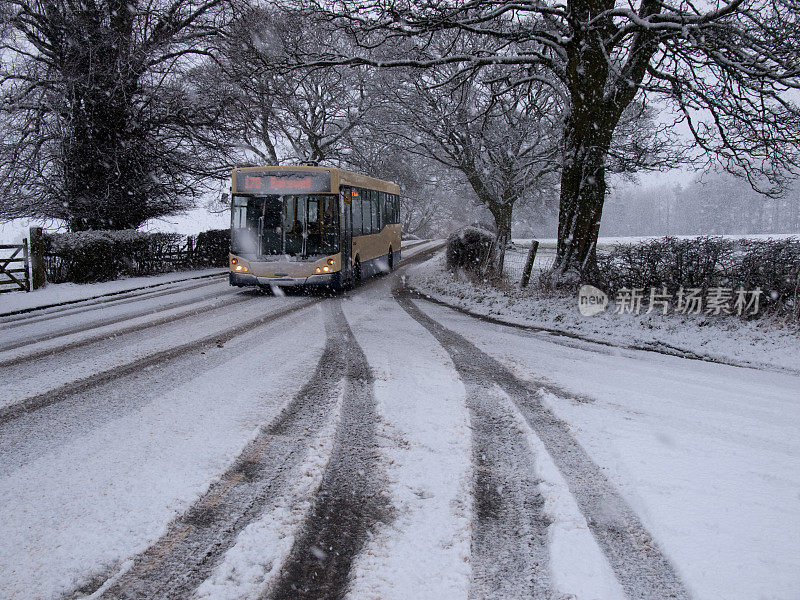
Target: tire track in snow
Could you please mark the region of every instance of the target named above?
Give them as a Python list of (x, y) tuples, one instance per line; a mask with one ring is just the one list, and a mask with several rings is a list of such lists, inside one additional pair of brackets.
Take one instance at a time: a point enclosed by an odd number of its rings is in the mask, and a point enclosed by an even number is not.
[(236, 541), (239, 532), (262, 515), (297, 475), (296, 469), (307, 455), (309, 442), (317, 436), (330, 418), (339, 400), (340, 382), (347, 372), (347, 337), (337, 316), (327, 316), (325, 320), (327, 340), (322, 356), (312, 377), (275, 420), (261, 431), (230, 468), (190, 509), (171, 524), (166, 534), (99, 589), (96, 597), (119, 600), (168, 598), (172, 600), (190, 598), (201, 583), (208, 578), (225, 553)]
[(0, 367), (14, 365), (44, 356), (78, 348), (108, 338), (110, 334), (115, 336), (138, 331), (178, 321), (211, 311), (222, 307), (221, 302), (226, 307), (251, 299), (253, 295), (230, 293), (224, 290), (175, 302), (148, 310), (115, 317), (74, 328), (53, 331), (33, 339), (22, 340), (5, 345), (0, 350), (4, 352), (41, 343), (106, 327), (165, 311), (186, 308), (217, 298), (218, 302), (196, 308), (188, 312), (180, 313), (150, 320), (145, 323), (141, 323), (89, 336), (61, 345), (38, 350), (33, 349), (28, 353), (15, 356), (9, 359), (0, 360)]
[(216, 280), (206, 280), (199, 282), (190, 282), (185, 286), (177, 285), (171, 288), (160, 290), (145, 290), (94, 301), (77, 301), (88, 303), (75, 306), (70, 305), (53, 307), (49, 309), (42, 309), (41, 313), (23, 315), (14, 317), (0, 318), (0, 322), (6, 330), (76, 315), (97, 310), (107, 309), (161, 297), (185, 292), (214, 285), (219, 285), (223, 282)]
[(432, 319), (413, 303), (409, 294), (402, 292), (397, 295), (399, 304), (435, 337), (449, 353), (459, 373), (465, 381), (475, 380), (496, 384), (507, 393), (544, 444), (556, 465), (563, 475), (594, 536), (628, 597), (632, 599), (689, 599), (689, 594), (673, 566), (662, 552), (633, 510), (571, 434), (568, 426), (544, 406), (538, 396), (539, 390), (520, 380), (498, 362), (480, 350), (461, 336)]
[(234, 326), (190, 342), (165, 349), (134, 360), (126, 364), (114, 366), (74, 381), (63, 384), (49, 391), (29, 397), (23, 400), (0, 409), (0, 426), (22, 415), (59, 402), (75, 394), (86, 391), (118, 378), (156, 365), (163, 369), (165, 362), (180, 357), (186, 353), (223, 344), (237, 336), (248, 332), (253, 328), (278, 319), (290, 313), (321, 302), (324, 298), (314, 298), (262, 316), (242, 322)]
[(325, 599), (330, 600), (345, 598), (353, 561), (362, 548), (371, 529), (379, 522), (389, 519), (388, 500), (381, 494), (385, 488), (377, 471), (378, 451), (376, 436), (377, 415), (373, 390), (373, 375), (363, 352), (346, 322), (340, 303), (336, 302), (333, 319), (342, 324), (339, 333), (345, 369), (345, 393), (333, 450), (313, 506), (277, 582), (265, 596), (271, 600)]
[(487, 381), (474, 373), (459, 372), (466, 388), (473, 442), (473, 464), (476, 472), (473, 487), (475, 517), (472, 535), (472, 577), (469, 599), (519, 598), (550, 599), (550, 579), (548, 569), (547, 529), (551, 521), (543, 515), (544, 501), (538, 487), (539, 481), (533, 469), (535, 462), (523, 433), (518, 429)]
[[(535, 460), (524, 432), (519, 429), (503, 398), (498, 397), (494, 384), (480, 369), (461, 369), (453, 360), (465, 388), (472, 432), (473, 496), (474, 520), (471, 543), (471, 566), (472, 572), (469, 599), (520, 598), (546, 599), (551, 597), (548, 566), (547, 531), (550, 521), (544, 514), (544, 501), (539, 489), (539, 481), (534, 469)], [(418, 309), (395, 290), (395, 296), (402, 308), (432, 334), (429, 324), (420, 320)], [(442, 344), (452, 359), (452, 350)], [(440, 344), (442, 339), (433, 334)]]
[[(204, 285), (210, 285), (219, 281), (207, 281), (195, 286), (191, 284), (196, 280), (204, 280), (223, 277), (228, 272), (220, 272), (185, 279), (181, 279), (106, 293), (86, 298), (80, 298), (49, 304), (21, 309), (0, 314), (0, 323), (8, 323), (31, 320), (35, 321), (56, 318), (65, 314), (73, 314), (87, 310), (91, 310), (103, 306), (98, 306), (106, 303), (115, 304), (179, 292)], [(175, 287), (163, 292), (153, 289), (175, 284)], [(189, 282), (189, 286), (176, 285)], [(123, 302), (118, 301), (131, 298)]]

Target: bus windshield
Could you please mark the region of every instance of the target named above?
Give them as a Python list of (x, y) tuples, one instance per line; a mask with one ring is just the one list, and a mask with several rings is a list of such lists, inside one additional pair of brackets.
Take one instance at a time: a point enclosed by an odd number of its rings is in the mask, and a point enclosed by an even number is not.
[(327, 255), (337, 253), (339, 236), (337, 196), (329, 194), (308, 195), (280, 195), (256, 196), (234, 195), (232, 203), (232, 228), (231, 246), (233, 254), (256, 256), (281, 255), (300, 256)]

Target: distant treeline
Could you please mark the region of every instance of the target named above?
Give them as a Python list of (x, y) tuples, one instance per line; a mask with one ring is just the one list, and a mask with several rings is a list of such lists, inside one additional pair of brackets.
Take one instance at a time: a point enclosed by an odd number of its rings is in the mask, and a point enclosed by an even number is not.
[(753, 191), (745, 181), (728, 176), (713, 175), (684, 186), (677, 185), (642, 188), (628, 188), (617, 192), (611, 191), (604, 208), (600, 235), (604, 236), (761, 234), (759, 233), (800, 233), (800, 185), (782, 198), (770, 198)]

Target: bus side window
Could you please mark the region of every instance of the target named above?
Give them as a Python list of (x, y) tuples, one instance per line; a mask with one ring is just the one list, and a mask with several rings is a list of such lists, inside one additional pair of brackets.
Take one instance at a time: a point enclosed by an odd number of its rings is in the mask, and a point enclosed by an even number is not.
[(380, 233), (379, 220), (379, 192), (372, 190), (371, 193), (371, 200), (370, 204), (371, 208), (371, 227), (372, 233)]
[(360, 195), (362, 198), (362, 231), (363, 235), (368, 235), (372, 233), (371, 228), (371, 198), (369, 190), (360, 190)]
[(362, 235), (362, 229), (361, 222), (362, 224), (361, 214), (362, 196), (359, 190), (354, 189), (352, 193), (352, 204), (351, 202), (352, 210), (353, 232), (353, 237)]

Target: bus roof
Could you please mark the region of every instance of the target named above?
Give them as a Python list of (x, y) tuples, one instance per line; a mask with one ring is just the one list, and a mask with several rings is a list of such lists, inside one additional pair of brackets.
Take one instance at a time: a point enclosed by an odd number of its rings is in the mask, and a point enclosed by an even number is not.
[(235, 168), (232, 172), (233, 193), (237, 192), (236, 187), (236, 173), (260, 172), (265, 173), (272, 171), (288, 172), (292, 171), (303, 172), (329, 172), (331, 176), (331, 191), (338, 191), (340, 186), (351, 186), (371, 189), (399, 195), (400, 191), (399, 185), (393, 182), (386, 181), (333, 167), (307, 166), (287, 166), (262, 166)]

